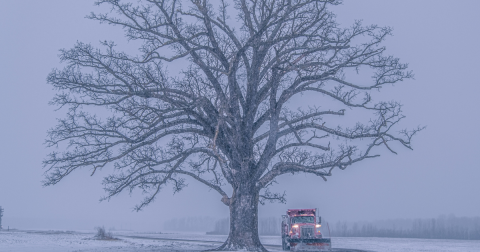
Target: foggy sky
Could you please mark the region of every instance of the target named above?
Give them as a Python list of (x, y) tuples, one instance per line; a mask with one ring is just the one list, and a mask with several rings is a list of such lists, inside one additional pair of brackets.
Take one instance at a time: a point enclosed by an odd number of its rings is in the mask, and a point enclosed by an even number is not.
[[(374, 220), (398, 218), (429, 218), (444, 214), (454, 214), (458, 216), (480, 216), (480, 167), (479, 163), (480, 137), (479, 125), (480, 89), (478, 74), (480, 66), (479, 0), (450, 1), (419, 0), (397, 1), (373, 0), (346, 0), (342, 6), (333, 8), (341, 25), (349, 26), (357, 19), (363, 19), (365, 24), (375, 24), (394, 27), (394, 36), (386, 40), (387, 54), (392, 54), (408, 64), (416, 77), (383, 89), (380, 94), (385, 100), (394, 99), (403, 102), (406, 118), (400, 125), (411, 128), (421, 124), (428, 127), (413, 140), (413, 151), (397, 147), (398, 155), (385, 152), (380, 158), (359, 163), (342, 171), (336, 169), (327, 182), (315, 177), (301, 175), (280, 177), (274, 189), (287, 192), (287, 204), (268, 204), (260, 207), (260, 216), (280, 216), (288, 208), (319, 208), (324, 219), (331, 220)], [(157, 197), (156, 201), (141, 212), (132, 212), (133, 206), (142, 199), (141, 195), (124, 193), (108, 202), (98, 202), (104, 194), (101, 184), (102, 177), (109, 173), (108, 167), (91, 178), (89, 170), (81, 170), (73, 173), (57, 185), (45, 188), (41, 186), (43, 170), (41, 162), (49, 151), (43, 144), (48, 129), (55, 126), (57, 118), (64, 117), (64, 111), (55, 111), (55, 107), (47, 105), (55, 93), (47, 83), (45, 78), (52, 68), (61, 68), (57, 55), (60, 48), (70, 48), (78, 41), (99, 45), (97, 41), (114, 40), (122, 47), (134, 51), (138, 46), (125, 40), (121, 28), (98, 23), (84, 18), (90, 11), (103, 12), (89, 0), (49, 0), (43, 1), (26, 0), (22, 1), (0, 1), (0, 204), (5, 210), (3, 221), (4, 227), (48, 229), (91, 229), (95, 226), (102, 225), (119, 229), (161, 230), (163, 221), (174, 217), (197, 216), (228, 217), (228, 208), (220, 202), (219, 194), (189, 179), (189, 186), (176, 196), (167, 188)]]

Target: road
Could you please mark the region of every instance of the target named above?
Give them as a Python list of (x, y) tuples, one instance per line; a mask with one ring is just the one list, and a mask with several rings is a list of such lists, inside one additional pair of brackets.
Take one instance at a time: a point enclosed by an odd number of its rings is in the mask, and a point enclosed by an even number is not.
[[(200, 240), (183, 239), (167, 238), (150, 237), (142, 236), (120, 235), (116, 235), (119, 237), (124, 237), (134, 239), (138, 239), (157, 240), (168, 241), (189, 242), (201, 243), (214, 244), (221, 245), (223, 242), (216, 241)], [(371, 251), (361, 250), (351, 249), (333, 248), (329, 251), (334, 252), (373, 252)], [(276, 251), (281, 251), (283, 246), (279, 245), (269, 244), (263, 244), (264, 247), (268, 249), (272, 249)]]

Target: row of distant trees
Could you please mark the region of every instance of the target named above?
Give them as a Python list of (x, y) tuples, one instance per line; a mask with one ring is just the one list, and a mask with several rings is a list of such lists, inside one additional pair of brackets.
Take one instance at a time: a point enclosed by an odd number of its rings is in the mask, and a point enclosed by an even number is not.
[[(203, 232), (207, 232), (207, 234), (225, 234), (225, 235), (229, 233), (229, 227), (230, 223), (229, 218), (225, 218), (217, 220), (211, 217), (187, 217), (185, 218), (177, 218), (169, 220), (164, 223), (164, 229), (170, 231), (180, 231)], [(280, 235), (280, 231), (281, 219), (272, 217), (266, 217), (261, 219), (260, 217), (258, 225), (260, 235)]]
[(199, 232), (203, 232), (208, 231), (213, 229), (217, 219), (210, 217), (186, 217), (184, 218), (175, 218), (164, 222), (164, 229), (171, 231), (182, 231)]
[(339, 237), (381, 237), (404, 238), (444, 239), (480, 240), (480, 217), (456, 217), (452, 215), (448, 216), (441, 216), (437, 218), (425, 219), (406, 219), (371, 222), (338, 222), (331, 227), (331, 235)]
[[(270, 217), (265, 217), (263, 218), (259, 218), (258, 223), (258, 227), (259, 235), (280, 235), (281, 225), (281, 220), (280, 218)], [(225, 234), (225, 235), (229, 233), (229, 228), (230, 222), (228, 218), (224, 218), (219, 220), (215, 222), (215, 225), (213, 231), (206, 232), (208, 233), (206, 234)]]
[(4, 211), (2, 207), (0, 205), (0, 229), (2, 229), (2, 223), (3, 211)]
[[(343, 237), (375, 237), (406, 238), (447, 239), (480, 240), (480, 217), (456, 217), (452, 215), (448, 216), (443, 215), (437, 218), (423, 219), (402, 219), (367, 222), (337, 222), (336, 224), (328, 226), (324, 219), (321, 232), (326, 236)], [(164, 223), (164, 229), (172, 231), (186, 231), (203, 232), (207, 231), (207, 234), (217, 235), (225, 235), (229, 233), (229, 227), (230, 223), (229, 218), (225, 218), (217, 220), (211, 217), (189, 217), (169, 220)], [(259, 235), (280, 235), (281, 218), (271, 217), (259, 218), (258, 225)]]

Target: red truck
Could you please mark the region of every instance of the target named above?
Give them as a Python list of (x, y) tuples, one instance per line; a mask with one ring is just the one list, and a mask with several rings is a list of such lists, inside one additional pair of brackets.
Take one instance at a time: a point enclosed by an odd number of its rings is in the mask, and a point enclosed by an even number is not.
[(320, 230), (321, 224), (321, 217), (317, 215), (317, 209), (287, 209), (287, 215), (282, 215), (282, 232), (281, 230), (282, 238), (282, 246), (283, 250), (300, 251), (306, 250), (307, 251), (323, 251), (331, 249), (331, 238), (324, 238)]

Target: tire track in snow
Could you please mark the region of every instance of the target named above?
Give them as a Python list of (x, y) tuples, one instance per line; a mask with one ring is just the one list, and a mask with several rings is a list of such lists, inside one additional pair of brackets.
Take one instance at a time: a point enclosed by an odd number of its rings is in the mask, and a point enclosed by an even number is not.
[[(218, 244), (220, 245), (224, 243), (220, 241), (199, 240), (184, 239), (168, 238), (151, 237), (141, 236), (133, 236), (121, 235), (117, 235), (115, 236), (122, 237), (136, 239), (158, 240), (169, 241), (188, 242), (203, 243), (214, 244)], [(334, 252), (374, 252), (372, 251), (360, 250), (352, 249), (333, 248), (329, 251)], [(277, 249), (282, 247), (281, 245), (265, 244), (263, 244), (264, 247), (269, 248)]]

